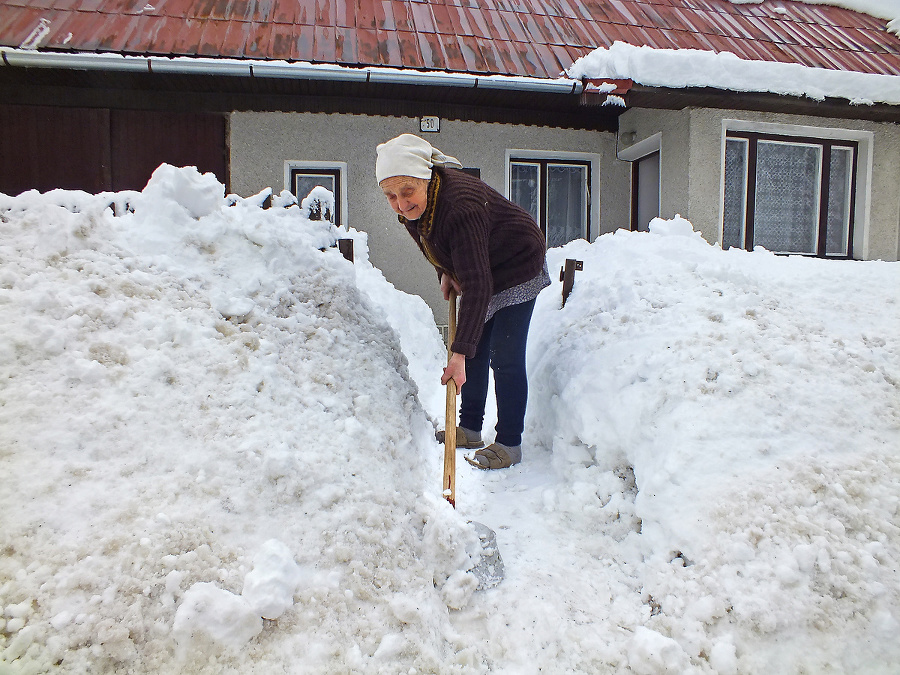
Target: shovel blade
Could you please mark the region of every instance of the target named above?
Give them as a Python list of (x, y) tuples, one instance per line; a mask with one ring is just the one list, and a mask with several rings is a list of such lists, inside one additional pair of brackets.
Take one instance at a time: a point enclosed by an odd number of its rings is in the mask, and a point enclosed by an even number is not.
[(479, 558), (470, 571), (478, 580), (477, 592), (496, 587), (504, 578), (504, 564), (500, 555), (495, 532), (480, 522), (469, 521), (478, 536), (480, 545)]

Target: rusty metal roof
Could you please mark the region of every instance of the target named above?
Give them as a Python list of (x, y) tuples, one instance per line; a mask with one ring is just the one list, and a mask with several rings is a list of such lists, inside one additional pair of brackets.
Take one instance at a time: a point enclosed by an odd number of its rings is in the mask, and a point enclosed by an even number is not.
[(730, 52), (745, 59), (799, 63), (807, 66), (900, 76), (900, 38), (886, 31), (884, 20), (840, 8), (785, 0), (765, 0), (759, 4), (734, 4), (726, 0), (115, 0), (0, 0), (0, 45), (58, 51), (119, 53), (136, 55), (220, 57), (314, 62), (354, 66), (375, 66), (555, 78), (578, 57), (617, 41), (657, 48), (683, 48)]

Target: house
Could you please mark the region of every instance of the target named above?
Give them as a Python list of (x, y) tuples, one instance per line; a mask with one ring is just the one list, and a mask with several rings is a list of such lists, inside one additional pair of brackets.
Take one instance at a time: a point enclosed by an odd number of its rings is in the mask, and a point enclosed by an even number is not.
[[(0, 192), (59, 187), (92, 190), (140, 189), (160, 161), (212, 170), (231, 192), (248, 195), (267, 187), (303, 193), (323, 184), (336, 194), (336, 221), (368, 232), (371, 259), (399, 289), (421, 294), (440, 318), (447, 312), (429, 268), (387, 206), (374, 181), (374, 147), (403, 132), (418, 133), (534, 213), (552, 246), (624, 228), (646, 229), (651, 217), (683, 215), (712, 243), (823, 257), (896, 260), (900, 251), (900, 100), (900, 38), (888, 29), (886, 19), (827, 5), (771, 0), (748, 4), (717, 0), (267, 0), (0, 0)], [(671, 58), (687, 55), (688, 72), (711, 57), (710, 70), (727, 61), (732, 76), (717, 80), (705, 70), (681, 81)], [(792, 80), (833, 81), (851, 79), (819, 94), (789, 87)], [(590, 65), (596, 54), (608, 56), (606, 64)], [(863, 81), (872, 98), (854, 93)]]

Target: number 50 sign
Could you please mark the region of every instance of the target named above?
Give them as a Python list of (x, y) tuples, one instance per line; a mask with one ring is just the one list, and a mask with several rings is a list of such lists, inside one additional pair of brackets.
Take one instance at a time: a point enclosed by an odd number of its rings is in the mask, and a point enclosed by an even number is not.
[(420, 132), (440, 132), (440, 117), (434, 116), (424, 116), (420, 118)]

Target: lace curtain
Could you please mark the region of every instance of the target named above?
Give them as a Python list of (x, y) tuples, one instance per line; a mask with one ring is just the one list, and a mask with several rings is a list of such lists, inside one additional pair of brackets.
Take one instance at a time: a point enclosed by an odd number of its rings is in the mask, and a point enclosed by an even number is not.
[(548, 202), (547, 223), (547, 247), (561, 246), (572, 240), (585, 237), (586, 209), (586, 190), (587, 168), (583, 166), (569, 165), (556, 165), (550, 164), (548, 168), (547, 198)]
[(723, 249), (727, 249), (732, 247), (743, 248), (745, 235), (746, 199), (746, 180), (748, 141), (744, 139), (727, 139), (725, 154), (724, 218), (723, 241)]
[[(510, 189), (512, 201), (531, 213), (537, 223), (545, 225), (548, 247), (556, 247), (578, 238), (586, 238), (588, 166), (573, 164), (510, 162)], [(546, 188), (546, 210), (540, 203), (542, 180)]]
[(831, 152), (828, 201), (826, 250), (826, 255), (846, 255), (849, 249), (849, 232), (852, 183), (853, 151), (848, 148), (832, 147)]
[(816, 254), (819, 215), (819, 190), (822, 148), (818, 146), (782, 143), (760, 140), (757, 147), (757, 160), (754, 235), (754, 245), (760, 245), (771, 251)]
[(511, 200), (530, 213), (536, 222), (540, 223), (539, 216), (539, 164), (511, 163), (510, 168), (510, 180)]

